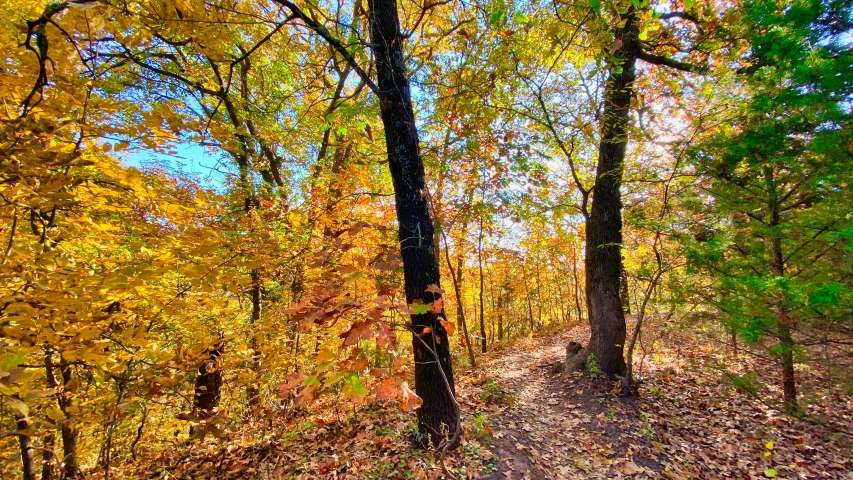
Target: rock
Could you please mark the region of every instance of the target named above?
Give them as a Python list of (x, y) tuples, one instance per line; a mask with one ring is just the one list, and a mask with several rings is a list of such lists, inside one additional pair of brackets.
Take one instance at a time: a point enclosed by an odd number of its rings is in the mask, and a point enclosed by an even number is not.
[(583, 370), (585, 369), (587, 356), (583, 347), (580, 343), (572, 341), (566, 346), (566, 360), (563, 364), (563, 373), (570, 373)]

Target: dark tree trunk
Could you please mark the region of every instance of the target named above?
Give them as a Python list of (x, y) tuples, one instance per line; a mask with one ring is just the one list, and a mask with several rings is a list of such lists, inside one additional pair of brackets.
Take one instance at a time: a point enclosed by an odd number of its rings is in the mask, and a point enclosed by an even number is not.
[(497, 329), (498, 341), (502, 343), (504, 335), (503, 316), (503, 299), (504, 301), (502, 291), (498, 298), (497, 309)]
[(54, 459), (55, 460), (54, 454), (55, 432), (51, 427), (51, 431), (43, 437), (42, 468), (41, 480), (53, 480), (54, 476), (53, 475), (55, 467)]
[[(22, 471), (24, 480), (36, 480), (36, 469), (31, 438), (26, 433), (17, 433), (21, 453)], [(29, 418), (15, 411), (16, 426), (18, 431), (23, 432), (27, 431), (30, 426)]]
[(195, 413), (199, 419), (205, 420), (213, 416), (213, 413), (219, 402), (222, 377), (220, 361), (223, 346), (219, 343), (208, 348), (208, 357), (198, 369), (198, 374), (195, 381), (194, 406)]
[(74, 416), (71, 412), (73, 405), (72, 397), (76, 382), (74, 378), (74, 373), (70, 365), (61, 366), (61, 373), (63, 381), (63, 390), (60, 396), (60, 407), (66, 417), (63, 421), (61, 427), (61, 435), (63, 443), (63, 463), (65, 471), (64, 478), (74, 478), (82, 475), (79, 465), (77, 453), (77, 440), (78, 434), (73, 423)]
[[(440, 274), (438, 260), (433, 241), (433, 223), (429, 211), (424, 168), (419, 149), (419, 139), (412, 106), (410, 88), (402, 46), (404, 40), (401, 35), (396, 0), (369, 0), (371, 39), (376, 65), (381, 113), (384, 128), (389, 167), (394, 188), (407, 302), (411, 303), (418, 298), (428, 303), (440, 298), (439, 294), (425, 291), (430, 284), (440, 285)], [(455, 436), (459, 421), (459, 410), (456, 402), (447, 332), (439, 322), (439, 314), (427, 313), (412, 316), (416, 393), (423, 399), (423, 405), (418, 411), (419, 431), (423, 442), (427, 437), (436, 445), (446, 438)], [(425, 328), (431, 328), (431, 334), (420, 335)]]
[(522, 260), (521, 268), (522, 267), (523, 280), (527, 302), (529, 319), (530, 333), (531, 337), (534, 333), (535, 327), (535, 319), (533, 315), (531, 295), (528, 287), (528, 283), (526, 273), (526, 269), (524, 264)]
[[(251, 316), (252, 336), (251, 341), (253, 370), (257, 373), (260, 369), (260, 356), (258, 352), (257, 328), (261, 318), (262, 308), (261, 275), (258, 269), (251, 270), (251, 301), (252, 307)], [(261, 399), (259, 390), (256, 385), (249, 385), (247, 389), (247, 395), (250, 408), (254, 413), (261, 405)]]
[(487, 353), (487, 341), (484, 318), (484, 286), (483, 263), (482, 249), (483, 233), (483, 217), (481, 212), (480, 218), (478, 244), (479, 287), (479, 297), (480, 313), (479, 320), (481, 335), (481, 353)]
[[(780, 357), (782, 372), (783, 400), (783, 408), (787, 413), (799, 413), (793, 355), (795, 344), (793, 340), (791, 329), (792, 321), (788, 314), (788, 307), (783, 304), (778, 307), (777, 316), (779, 324), (775, 333), (781, 349)], [(777, 193), (777, 186), (773, 166), (766, 166), (764, 170), (766, 186), (768, 194), (768, 204), (770, 212), (770, 219), (769, 226), (774, 229), (781, 225), (780, 204)], [(771, 237), (769, 242), (771, 251), (771, 269), (774, 275), (781, 278), (785, 276), (785, 265), (783, 249), (780, 234), (778, 229), (771, 233)]]
[(630, 12), (624, 17), (625, 25), (616, 30), (614, 44), (622, 43), (614, 52), (614, 64), (611, 68), (605, 93), (603, 114), (601, 124), (601, 141), (590, 215), (587, 223), (586, 262), (587, 307), (592, 336), (586, 354), (592, 354), (600, 372), (609, 376), (624, 375), (626, 366), (623, 353), (626, 336), (626, 324), (620, 296), (622, 225), (621, 212), (622, 208), (621, 184), (628, 138), (627, 131), (635, 77), (635, 66), (640, 50), (635, 12)]

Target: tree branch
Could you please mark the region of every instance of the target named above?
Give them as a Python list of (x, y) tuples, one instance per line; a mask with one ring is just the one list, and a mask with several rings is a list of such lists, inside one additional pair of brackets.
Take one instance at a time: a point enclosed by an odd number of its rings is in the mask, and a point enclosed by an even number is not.
[(707, 68), (689, 63), (676, 60), (672, 58), (651, 53), (641, 49), (638, 58), (648, 63), (672, 68), (683, 71), (697, 73), (707, 73)]

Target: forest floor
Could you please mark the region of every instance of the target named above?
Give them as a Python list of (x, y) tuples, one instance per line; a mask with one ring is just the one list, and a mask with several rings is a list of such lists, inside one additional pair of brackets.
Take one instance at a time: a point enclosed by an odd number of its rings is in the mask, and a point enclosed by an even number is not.
[[(445, 458), (446, 467), (458, 478), (507, 479), (610, 479), (623, 478), (708, 479), (825, 478), (853, 480), (853, 400), (848, 392), (803, 383), (815, 393), (808, 411), (815, 418), (831, 418), (832, 426), (786, 416), (734, 387), (728, 377), (715, 370), (722, 354), (692, 338), (670, 339), (672, 349), (657, 347), (640, 371), (643, 381), (637, 397), (617, 396), (617, 388), (602, 378), (580, 373), (566, 376), (553, 372), (553, 365), (562, 360), (567, 342), (586, 340), (587, 332), (579, 329), (566, 333), (545, 335), (483, 356), (476, 371), (457, 372), (457, 391), (466, 425), (461, 447)], [(143, 470), (151, 478), (306, 478), (382, 479), (387, 478), (439, 479), (444, 477), (436, 453), (411, 448), (409, 439), (415, 422), (392, 403), (375, 404), (347, 412), (336, 411), (256, 426), (254, 431), (243, 427), (221, 439), (208, 439), (185, 450), (169, 452)], [(736, 371), (734, 362), (726, 367)]]

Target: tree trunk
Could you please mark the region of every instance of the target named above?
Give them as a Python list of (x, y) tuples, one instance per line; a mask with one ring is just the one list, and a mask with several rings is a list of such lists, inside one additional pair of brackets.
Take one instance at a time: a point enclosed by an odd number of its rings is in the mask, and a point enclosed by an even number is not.
[[(260, 356), (258, 352), (257, 329), (261, 318), (262, 308), (261, 276), (258, 269), (251, 270), (251, 302), (252, 306), (251, 319), (251, 329), (252, 367), (254, 372), (258, 373), (260, 369)], [(253, 413), (261, 406), (261, 399), (259, 390), (256, 385), (249, 385), (247, 389), (247, 393), (250, 409)]]
[(605, 91), (604, 107), (601, 125), (601, 141), (590, 215), (587, 221), (586, 268), (587, 304), (591, 335), (586, 353), (593, 355), (599, 371), (609, 376), (624, 375), (626, 366), (623, 353), (626, 336), (626, 324), (620, 296), (622, 225), (621, 212), (622, 208), (621, 185), (627, 142), (627, 130), (635, 76), (636, 61), (640, 52), (636, 15), (632, 10), (624, 17), (625, 25), (616, 30), (614, 44), (621, 44), (614, 53), (614, 61)]
[(532, 302), (530, 292), (528, 285), (526, 273), (526, 269), (524, 264), (524, 260), (522, 258), (522, 265), (521, 263), (523, 277), (523, 281), (525, 290), (525, 294), (527, 301), (529, 320), (530, 329), (530, 333), (531, 337), (534, 333), (535, 327), (535, 320), (533, 314), (532, 306)]
[(479, 284), (480, 282), (479, 297), (480, 313), (479, 320), (481, 335), (481, 353), (487, 353), (487, 341), (484, 318), (484, 287), (483, 264), (482, 248), (483, 234), (483, 213), (481, 210), (480, 217), (478, 245)]
[[(793, 350), (795, 345), (791, 332), (792, 321), (788, 314), (788, 307), (783, 303), (778, 306), (777, 315), (778, 325), (775, 334), (779, 342), (781, 352), (780, 356), (782, 371), (783, 397), (783, 409), (789, 413), (799, 413), (793, 355)], [(773, 167), (769, 165), (764, 167), (765, 180), (768, 194), (768, 202), (770, 209), (770, 219), (769, 226), (774, 229), (781, 224), (781, 217), (775, 176)], [(780, 234), (777, 229), (771, 233), (770, 243), (771, 253), (771, 269), (774, 274), (781, 279), (785, 274), (785, 266), (783, 250)]]
[(575, 302), (575, 307), (578, 325), (583, 321), (583, 311), (580, 292), (580, 282), (578, 274), (578, 261), (574, 246), (571, 247), (572, 255), (572, 264), (573, 286), (573, 294)]
[[(26, 433), (18, 433), (19, 446), (21, 451), (22, 471), (24, 480), (36, 480), (36, 469), (31, 438)], [(26, 416), (16, 411), (15, 416), (17, 431), (22, 432), (27, 431), (30, 426), (30, 421)]]
[(63, 390), (60, 396), (60, 407), (66, 418), (62, 421), (61, 430), (61, 435), (63, 443), (63, 462), (65, 471), (64, 478), (74, 478), (82, 475), (79, 465), (77, 453), (77, 438), (78, 434), (73, 423), (74, 421), (74, 416), (71, 412), (73, 405), (72, 395), (77, 382), (74, 378), (74, 373), (71, 365), (65, 365), (60, 368), (63, 381)]
[(223, 347), (220, 342), (208, 348), (208, 356), (198, 369), (198, 374), (195, 381), (194, 408), (195, 412), (199, 419), (205, 420), (213, 416), (213, 412), (218, 405), (220, 398), (220, 391), (222, 379), (222, 375), (220, 361)]
[(504, 336), (503, 313), (504, 292), (502, 288), (500, 294), (499, 292), (497, 307), (497, 329), (498, 341), (502, 343)]
[[(433, 224), (428, 207), (424, 168), (419, 149), (419, 138), (412, 106), (410, 88), (402, 46), (404, 40), (401, 35), (396, 0), (369, 0), (371, 39), (376, 65), (381, 113), (384, 128), (389, 167), (395, 192), (395, 204), (399, 229), (406, 298), (410, 304), (419, 298), (427, 303), (440, 299), (440, 294), (425, 291), (431, 285), (441, 286), (438, 260), (433, 241)], [(456, 401), (447, 332), (439, 322), (440, 314), (430, 313), (412, 316), (415, 390), (424, 402), (418, 413), (420, 440), (426, 445), (427, 436), (435, 446), (448, 437), (458, 441), (459, 409)], [(430, 334), (420, 335), (426, 327), (432, 329)]]

